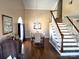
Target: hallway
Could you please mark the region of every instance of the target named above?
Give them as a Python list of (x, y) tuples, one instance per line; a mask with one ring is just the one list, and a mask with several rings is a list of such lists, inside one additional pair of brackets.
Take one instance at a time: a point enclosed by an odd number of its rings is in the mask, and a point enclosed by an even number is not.
[(49, 44), (48, 39), (45, 39), (44, 46), (44, 48), (41, 48), (33, 46), (32, 45), (30, 40), (28, 40), (24, 42), (25, 48), (25, 53), (26, 59), (79, 59), (79, 56), (74, 57), (76, 56), (72, 57), (60, 57), (60, 56), (53, 47)]
[(49, 44), (47, 39), (45, 39), (44, 46), (44, 48), (36, 47), (37, 46), (32, 46), (31, 42), (32, 41), (28, 40), (24, 42), (25, 46), (25, 50), (26, 56), (27, 59), (59, 59), (59, 54), (57, 54), (57, 52), (53, 49), (52, 48), (50, 44)]

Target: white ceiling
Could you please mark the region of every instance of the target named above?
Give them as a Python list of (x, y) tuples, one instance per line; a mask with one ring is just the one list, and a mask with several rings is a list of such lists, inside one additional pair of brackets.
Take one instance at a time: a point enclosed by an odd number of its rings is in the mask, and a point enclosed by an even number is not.
[(58, 0), (23, 0), (23, 2), (26, 10), (27, 9), (34, 9), (47, 10), (54, 10), (56, 7), (56, 3), (57, 5)]

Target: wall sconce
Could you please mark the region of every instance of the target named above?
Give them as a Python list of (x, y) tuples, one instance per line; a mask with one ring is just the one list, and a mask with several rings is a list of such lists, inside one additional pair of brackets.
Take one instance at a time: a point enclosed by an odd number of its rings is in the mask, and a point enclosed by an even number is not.
[(73, 0), (69, 0), (69, 4), (72, 4), (73, 2)]

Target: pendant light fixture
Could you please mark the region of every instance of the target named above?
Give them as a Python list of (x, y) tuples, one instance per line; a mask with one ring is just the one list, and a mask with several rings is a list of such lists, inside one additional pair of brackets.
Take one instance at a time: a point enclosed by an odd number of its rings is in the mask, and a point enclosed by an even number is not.
[(34, 27), (33, 27), (37, 32), (40, 28), (41, 30), (41, 25), (39, 21), (40, 19), (38, 15), (38, 0), (36, 0), (36, 6), (35, 4), (37, 12), (36, 13), (35, 20), (33, 24), (34, 24)]

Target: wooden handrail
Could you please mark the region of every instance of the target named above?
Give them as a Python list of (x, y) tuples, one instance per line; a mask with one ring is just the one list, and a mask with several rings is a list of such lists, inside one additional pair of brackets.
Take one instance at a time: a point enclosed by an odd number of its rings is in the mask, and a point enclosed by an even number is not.
[(53, 11), (50, 11), (52, 16), (53, 16), (55, 22), (58, 29), (61, 36), (62, 41), (61, 42), (61, 52), (63, 52), (63, 35), (58, 25), (55, 17), (53, 13)]
[(78, 29), (71, 20), (68, 16), (66, 16), (67, 18), (74, 27), (79, 34), (79, 30)]

